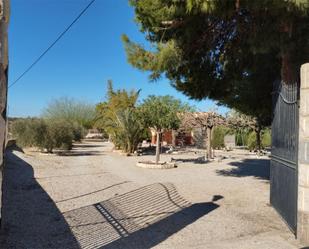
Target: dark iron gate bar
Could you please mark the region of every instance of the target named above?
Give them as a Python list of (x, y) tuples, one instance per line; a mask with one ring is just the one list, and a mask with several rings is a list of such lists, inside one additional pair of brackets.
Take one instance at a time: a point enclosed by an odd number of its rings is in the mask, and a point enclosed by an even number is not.
[(284, 84), (283, 82), (278, 81), (274, 83), (273, 100), (272, 133), (272, 152), (270, 174), (270, 182), (271, 186), (270, 201), (272, 205), (278, 212), (286, 222), (292, 231), (296, 234), (297, 226), (297, 190), (298, 182), (297, 178), (298, 158), (298, 142), (299, 102), (299, 86), (297, 83), (289, 85)]

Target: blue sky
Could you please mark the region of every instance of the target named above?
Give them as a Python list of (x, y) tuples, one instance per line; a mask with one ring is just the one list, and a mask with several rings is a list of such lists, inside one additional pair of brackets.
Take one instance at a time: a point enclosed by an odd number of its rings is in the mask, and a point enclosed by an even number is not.
[[(203, 112), (215, 107), (215, 103), (209, 100), (199, 102), (191, 100), (171, 87), (167, 79), (163, 79), (155, 83), (149, 83), (148, 74), (139, 71), (127, 63), (125, 52), (120, 38), (123, 33), (127, 34), (131, 39), (140, 43), (146, 44), (143, 34), (139, 32), (138, 28), (134, 20), (134, 11), (128, 4), (128, 0), (97, 0), (89, 10), (40, 62), (23, 78), (9, 90), (9, 116), (39, 116), (44, 107), (53, 99), (64, 96), (80, 99), (94, 104), (104, 100), (106, 92), (106, 81), (112, 78), (115, 88), (142, 89), (140, 100), (151, 94), (160, 95), (168, 94), (194, 105)], [(44, 51), (89, 2), (89, 0), (11, 0), (11, 15), (9, 33), (9, 42), (10, 64), (9, 81), (12, 82)], [(222, 113), (226, 112), (227, 108), (219, 107), (218, 111)]]

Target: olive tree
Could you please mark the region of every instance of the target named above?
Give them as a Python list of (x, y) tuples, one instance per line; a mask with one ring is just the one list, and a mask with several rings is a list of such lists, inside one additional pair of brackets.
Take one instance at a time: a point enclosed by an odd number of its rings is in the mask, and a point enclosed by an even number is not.
[(146, 98), (140, 107), (140, 114), (145, 127), (153, 128), (156, 133), (156, 158), (155, 162), (158, 163), (160, 159), (160, 142), (162, 133), (166, 130), (173, 129), (177, 129), (180, 124), (180, 120), (177, 114), (183, 111), (189, 107), (181, 103), (181, 101), (176, 99), (171, 96), (157, 96), (151, 95), (147, 98)]
[(54, 148), (70, 150), (72, 146), (74, 136), (73, 131), (74, 129), (71, 124), (63, 120), (42, 119), (36, 118), (17, 119), (12, 125), (12, 133), (13, 137), (17, 140), (17, 144), (23, 147), (36, 147), (43, 151), (45, 150), (49, 153), (52, 153)]

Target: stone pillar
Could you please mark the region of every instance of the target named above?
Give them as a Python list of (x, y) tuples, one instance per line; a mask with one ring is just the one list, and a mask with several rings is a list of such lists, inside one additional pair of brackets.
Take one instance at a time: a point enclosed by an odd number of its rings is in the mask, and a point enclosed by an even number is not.
[[(7, 91), (8, 69), (8, 50), (7, 33), (7, 29), (9, 18), (9, 0), (0, 0), (0, 208), (1, 210), (2, 191), (1, 186), (2, 188), (2, 180), (3, 164), (4, 160), (3, 159), (3, 155), (5, 147), (6, 133), (6, 121), (7, 99)], [(1, 211), (0, 213), (0, 219), (1, 217)]]
[(309, 63), (302, 65), (301, 70), (300, 102), (299, 117), (299, 144), (298, 167), (298, 211), (297, 232), (297, 236), (301, 243), (309, 247)]

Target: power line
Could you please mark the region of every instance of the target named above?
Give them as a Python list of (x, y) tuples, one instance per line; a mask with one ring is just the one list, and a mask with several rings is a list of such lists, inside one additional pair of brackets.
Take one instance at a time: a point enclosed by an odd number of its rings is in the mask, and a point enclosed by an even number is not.
[(56, 43), (68, 32), (71, 28), (80, 18), (90, 7), (96, 0), (92, 0), (80, 13), (66, 29), (60, 34), (57, 38), (42, 54), (26, 69), (14, 82), (10, 84), (8, 88), (10, 88), (14, 85), (28, 73), (43, 57), (47, 54), (49, 50), (53, 48)]

